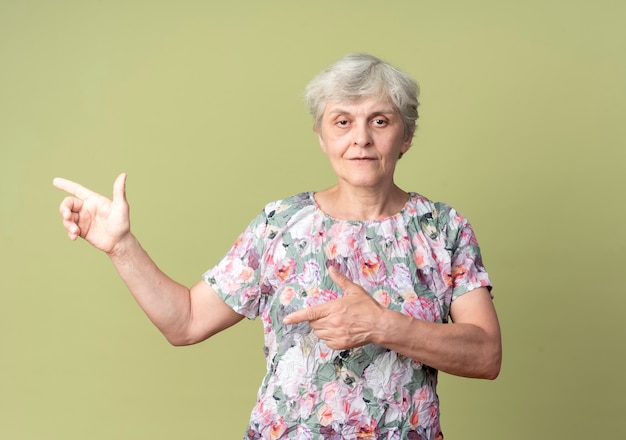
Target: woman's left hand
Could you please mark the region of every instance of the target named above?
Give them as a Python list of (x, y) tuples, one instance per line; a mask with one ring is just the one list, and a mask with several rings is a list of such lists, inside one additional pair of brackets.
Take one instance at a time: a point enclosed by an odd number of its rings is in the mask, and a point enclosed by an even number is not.
[(339, 273), (332, 265), (329, 269), (330, 277), (344, 293), (343, 297), (333, 301), (297, 311), (286, 316), (282, 322), (287, 325), (291, 325), (307, 321), (315, 332), (316, 336), (324, 341), (329, 348), (336, 350), (343, 350), (362, 346), (372, 342), (373, 336), (385, 308), (369, 295), (360, 285), (356, 284), (343, 274)]
[(336, 350), (345, 350), (373, 343), (391, 350), (437, 369), (457, 376), (493, 379), (499, 375), (502, 357), (501, 336), (497, 317), (489, 291), (484, 287), (477, 288), (463, 295), (453, 302), (451, 309), (452, 323), (434, 323), (411, 317), (384, 307), (373, 298), (360, 286), (333, 268), (329, 268), (330, 277), (344, 293), (343, 297), (326, 303), (297, 311), (286, 316), (282, 322), (287, 325), (308, 322), (318, 338), (324, 341), (329, 348)]

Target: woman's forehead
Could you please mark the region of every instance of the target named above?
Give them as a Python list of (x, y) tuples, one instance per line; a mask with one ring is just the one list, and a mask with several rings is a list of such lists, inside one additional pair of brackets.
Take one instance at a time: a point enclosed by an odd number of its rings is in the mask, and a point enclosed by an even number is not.
[(393, 114), (398, 113), (398, 109), (393, 104), (390, 100), (381, 98), (363, 98), (356, 100), (327, 101), (324, 110), (324, 115), (347, 114), (351, 114), (355, 115), (360, 114), (367, 114), (376, 113)]

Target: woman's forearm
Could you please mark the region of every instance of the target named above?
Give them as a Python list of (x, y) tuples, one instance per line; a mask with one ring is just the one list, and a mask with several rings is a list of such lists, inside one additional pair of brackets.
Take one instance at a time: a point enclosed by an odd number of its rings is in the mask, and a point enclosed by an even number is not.
[(185, 334), (189, 327), (191, 311), (190, 289), (178, 283), (161, 271), (140, 244), (134, 235), (129, 233), (125, 238), (118, 243), (112, 251), (108, 254), (115, 268), (141, 308), (142, 308), (149, 318), (171, 343), (176, 344)]
[(375, 343), (417, 360), (424, 364), (453, 375), (478, 378), (495, 379), (499, 373), (501, 361), (501, 345), (499, 332), (490, 331), (470, 323), (456, 323), (444, 324), (428, 322), (407, 316), (387, 309), (373, 338)]

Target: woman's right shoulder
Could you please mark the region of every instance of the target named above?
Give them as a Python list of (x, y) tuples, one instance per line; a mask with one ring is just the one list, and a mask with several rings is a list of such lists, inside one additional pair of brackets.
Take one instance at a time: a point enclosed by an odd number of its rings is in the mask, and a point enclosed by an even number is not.
[(304, 209), (315, 207), (315, 203), (312, 190), (296, 194), (283, 199), (273, 201), (266, 204), (261, 214), (265, 217), (267, 222), (274, 223), (285, 223), (298, 212)]

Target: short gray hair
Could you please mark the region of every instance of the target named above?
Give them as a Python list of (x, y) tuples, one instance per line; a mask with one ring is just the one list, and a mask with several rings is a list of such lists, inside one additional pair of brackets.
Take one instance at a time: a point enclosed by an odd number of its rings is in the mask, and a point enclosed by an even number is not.
[(327, 101), (348, 102), (355, 102), (365, 98), (377, 98), (388, 99), (399, 111), (402, 117), (406, 134), (412, 136), (416, 129), (419, 88), (415, 80), (408, 75), (374, 56), (366, 54), (349, 54), (338, 61), (317, 75), (307, 86), (305, 90), (305, 99), (309, 112), (314, 118), (314, 125), (316, 129), (320, 129), (323, 112)]

